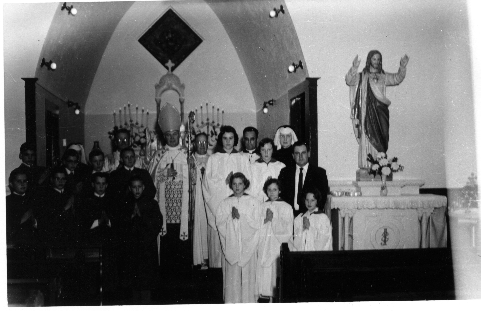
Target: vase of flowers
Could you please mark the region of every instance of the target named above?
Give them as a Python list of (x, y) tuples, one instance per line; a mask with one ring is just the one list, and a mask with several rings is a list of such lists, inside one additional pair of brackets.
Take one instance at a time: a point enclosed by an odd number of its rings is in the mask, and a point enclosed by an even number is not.
[(403, 171), (404, 167), (398, 163), (398, 158), (394, 157), (389, 159), (383, 151), (377, 154), (376, 160), (371, 154), (368, 154), (367, 160), (371, 163), (371, 167), (369, 173), (375, 176), (380, 174), (382, 183), (381, 187), (380, 196), (387, 196), (387, 187), (386, 180), (387, 176), (398, 171)]

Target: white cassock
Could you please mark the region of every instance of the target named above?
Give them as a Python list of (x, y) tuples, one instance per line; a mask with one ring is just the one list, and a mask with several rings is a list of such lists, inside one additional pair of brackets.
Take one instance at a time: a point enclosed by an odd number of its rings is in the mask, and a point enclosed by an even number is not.
[(266, 195), (263, 190), (264, 183), (266, 182), (268, 178), (278, 178), (281, 169), (285, 167), (285, 164), (277, 160), (273, 160), (266, 164), (261, 158), (254, 162), (251, 166), (252, 177), (250, 190), (246, 192), (259, 199), (260, 202), (264, 202), (268, 199)]
[[(253, 303), (257, 301), (258, 295), (256, 287), (256, 257), (261, 221), (260, 205), (257, 199), (245, 193), (243, 196), (238, 198), (233, 195), (222, 201), (217, 211), (216, 218), (216, 222), (225, 258), (224, 283), (224, 299), (225, 303)], [(236, 207), (240, 215), (240, 219), (233, 219), (232, 214), (232, 207)]]
[(207, 161), (206, 176), (203, 185), (205, 201), (207, 205), (207, 219), (209, 227), (209, 267), (217, 268), (221, 267), (222, 259), (222, 252), (220, 247), (220, 243), (216, 227), (216, 222), (215, 217), (219, 204), (233, 192), (226, 183), (226, 179), (230, 172), (234, 173), (241, 172), (245, 175), (248, 180), (252, 180), (248, 160), (234, 149), (230, 154), (223, 152), (218, 152), (211, 155)]
[[(283, 200), (264, 202), (261, 206), (261, 227), (259, 231), (258, 261), (257, 264), (257, 281), (259, 293), (264, 296), (273, 296), (276, 283), (276, 279), (280, 266), (280, 248), (282, 243), (287, 243), (292, 238), (294, 217), (292, 207)], [(272, 221), (264, 223), (267, 209), (271, 210), (273, 214)]]
[[(188, 217), (189, 195), (188, 190), (189, 184), (187, 156), (187, 150), (180, 146), (174, 147), (166, 146), (158, 151), (150, 163), (148, 170), (153, 180), (157, 190), (156, 199), (159, 203), (159, 207), (163, 217), (163, 226), (160, 235), (163, 236), (167, 233), (167, 223), (175, 224), (180, 222), (180, 231), (179, 238), (184, 241), (188, 239)], [(172, 163), (174, 168), (177, 173), (176, 177), (167, 177), (167, 168), (172, 167)]]
[[(293, 251), (325, 251), (332, 250), (332, 227), (329, 218), (323, 213), (315, 213), (319, 210), (316, 208), (311, 214), (308, 210), (305, 214), (299, 214), (294, 221), (294, 239), (293, 243), (294, 247)], [(303, 218), (305, 217), (309, 218), (310, 225), (308, 230), (303, 230)]]
[(240, 154), (245, 157), (246, 157), (250, 164), (252, 164), (260, 158), (260, 157), (256, 152), (255, 154), (255, 150), (249, 151), (245, 150), (247, 151), (241, 151)]
[(209, 258), (208, 255), (208, 245), (207, 241), (208, 237), (208, 229), (206, 211), (206, 207), (203, 192), (202, 185), (206, 172), (206, 166), (209, 155), (203, 155), (195, 154), (195, 165), (196, 169), (195, 184), (195, 202), (194, 221), (193, 244), (193, 257), (194, 265), (199, 265)]
[[(111, 154), (106, 155), (104, 163), (103, 171), (107, 172), (111, 172), (117, 169), (120, 163), (120, 151), (116, 151)], [(140, 156), (136, 155), (136, 160), (134, 166), (134, 167), (138, 168), (147, 169), (146, 165), (144, 165), (144, 161), (143, 160)]]

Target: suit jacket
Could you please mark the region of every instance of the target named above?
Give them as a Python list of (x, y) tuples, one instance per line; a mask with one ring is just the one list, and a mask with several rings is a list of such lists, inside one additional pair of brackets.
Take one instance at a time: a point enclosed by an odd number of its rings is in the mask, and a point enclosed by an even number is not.
[(119, 166), (116, 170), (111, 173), (109, 177), (109, 185), (107, 189), (107, 194), (113, 197), (116, 202), (116, 205), (119, 206), (119, 204), (124, 204), (130, 193), (129, 188), (129, 181), (132, 176), (137, 175), (141, 177), (144, 182), (145, 189), (142, 196), (150, 199), (154, 199), (157, 190), (150, 175), (147, 170), (138, 168), (134, 168), (131, 173), (122, 166)]
[[(294, 217), (295, 217), (301, 213), (305, 213), (307, 210), (303, 201), (298, 210), (294, 210), (294, 202), (296, 201), (295, 192), (297, 186), (295, 182), (296, 165), (292, 166), (287, 166), (281, 170), (278, 178), (280, 182), (282, 191), (281, 196), (285, 201), (293, 207)], [(310, 164), (307, 171), (303, 185), (303, 190), (310, 186), (316, 187), (322, 193), (322, 200), (318, 206), (320, 210), (323, 210), (325, 205), (327, 196), (329, 193), (328, 181), (325, 169), (320, 167), (316, 167)]]

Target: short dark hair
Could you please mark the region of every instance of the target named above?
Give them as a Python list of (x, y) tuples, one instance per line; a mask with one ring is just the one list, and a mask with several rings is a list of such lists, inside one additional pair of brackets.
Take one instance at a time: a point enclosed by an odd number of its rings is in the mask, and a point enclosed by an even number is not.
[(276, 178), (268, 178), (264, 184), (263, 189), (264, 193), (267, 195), (267, 188), (272, 184), (277, 184), (280, 193), (281, 191), (281, 185), (278, 179)]
[[(322, 204), (322, 200), (323, 196), (321, 192), (320, 192), (318, 188), (312, 186), (308, 186), (303, 190), (302, 195), (303, 200), (305, 200), (307, 196), (307, 194), (311, 193), (313, 194), (315, 199), (317, 200), (318, 204)], [(323, 207), (322, 206), (318, 206), (319, 210), (322, 211), (323, 211)]]
[(221, 148), (223, 148), (222, 138), (225, 133), (233, 133), (234, 135), (234, 146), (237, 146), (238, 142), (238, 136), (234, 127), (227, 125), (225, 125), (221, 127), (219, 135), (218, 134), (217, 145)]
[(310, 150), (309, 145), (306, 141), (300, 140), (299, 140), (293, 144), (293, 154), (294, 152), (295, 147), (302, 146), (304, 145), (305, 146), (307, 151), (309, 152)]
[(120, 128), (122, 129), (117, 130), (115, 134), (115, 136), (116, 136), (121, 133), (124, 133), (128, 135), (130, 139), (130, 136), (131, 134), (129, 130), (125, 128)]
[(56, 174), (60, 173), (65, 175), (66, 176), (67, 176), (67, 172), (66, 172), (65, 168), (64, 168), (60, 166), (61, 167), (56, 167), (51, 171), (50, 178), (53, 179), (55, 175)]
[(270, 143), (273, 148), (275, 147), (274, 142), (271, 138), (263, 138), (259, 143), (259, 150), (267, 144)]
[(105, 158), (105, 156), (103, 152), (99, 149), (96, 149), (92, 150), (89, 154), (89, 162), (92, 162), (92, 159), (97, 156), (101, 156), (100, 155)]
[(141, 181), (144, 186), (145, 184), (145, 183), (142, 177), (138, 174), (134, 174), (129, 180), (129, 187), (131, 186), (132, 182), (137, 181)]
[(107, 185), (109, 182), (109, 174), (105, 172), (96, 172), (91, 175), (91, 182), (94, 184), (97, 178), (97, 177), (104, 178), (105, 178)]
[(8, 179), (9, 183), (13, 183), (14, 179), (19, 175), (23, 175), (22, 174), (27, 176), (27, 180), (29, 178), (28, 174), (26, 170), (19, 168), (15, 168), (10, 174)]
[(243, 134), (244, 137), (246, 132), (251, 132), (252, 130), (255, 134), (257, 139), (258, 137), (258, 133), (259, 133), (257, 129), (255, 127), (249, 126), (245, 128), (244, 127)]
[(133, 153), (135, 157), (135, 150), (131, 147), (128, 147), (124, 148), (124, 149), (120, 151), (120, 157), (122, 158), (124, 154), (124, 153), (129, 151)]
[(62, 160), (66, 160), (69, 157), (76, 157), (78, 161), (79, 159), (80, 161), (80, 156), (78, 152), (76, 150), (72, 149), (67, 149), (64, 153), (62, 157)]
[(236, 178), (241, 178), (245, 186), (245, 189), (249, 188), (250, 184), (250, 182), (243, 173), (239, 172), (237, 172), (233, 174), (229, 180), (229, 188), (233, 190), (232, 188), (233, 180)]
[(36, 149), (34, 145), (30, 143), (24, 142), (26, 143), (23, 143), (20, 147), (20, 153), (22, 154), (26, 152), (27, 150), (31, 150), (36, 153)]

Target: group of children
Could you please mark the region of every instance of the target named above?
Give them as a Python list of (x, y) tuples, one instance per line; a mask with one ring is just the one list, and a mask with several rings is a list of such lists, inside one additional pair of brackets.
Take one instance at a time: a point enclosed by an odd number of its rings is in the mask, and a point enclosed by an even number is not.
[(289, 204), (282, 200), (280, 184), (277, 179), (271, 178), (266, 181), (263, 188), (268, 200), (263, 203), (246, 192), (249, 187), (250, 182), (243, 173), (237, 172), (230, 177), (229, 186), (234, 193), (222, 201), (216, 215), (216, 222), (225, 258), (227, 262), (224, 268), (225, 302), (270, 302), (275, 294), (276, 280), (279, 275), (279, 260), (281, 243), (288, 243), (290, 250), (295, 251), (313, 251), (332, 250), (332, 228), (329, 219), (320, 206), (321, 194), (317, 188), (306, 189), (302, 195), (308, 211), (293, 218), (293, 209)]
[(61, 165), (48, 170), (35, 165), (35, 151), (33, 147), (23, 143), (20, 154), (23, 164), (11, 172), (9, 179), (11, 194), (6, 197), (7, 231), (7, 244), (32, 248), (47, 247), (72, 248), (96, 245), (103, 246), (104, 266), (104, 291), (113, 295), (120, 288), (128, 291), (132, 290), (133, 297), (146, 302), (150, 299), (150, 294), (158, 278), (157, 272), (158, 262), (157, 237), (162, 225), (162, 216), (154, 196), (156, 191), (151, 178), (146, 170), (134, 168), (135, 153), (132, 148), (124, 148), (120, 155), (124, 163), (111, 173), (103, 172), (104, 154), (99, 150), (94, 150), (89, 155), (91, 167), (80, 162), (80, 155), (75, 149), (67, 149), (63, 156)]

